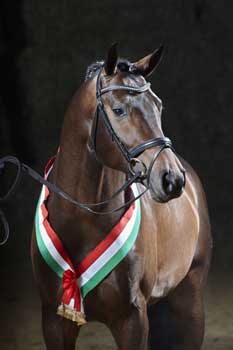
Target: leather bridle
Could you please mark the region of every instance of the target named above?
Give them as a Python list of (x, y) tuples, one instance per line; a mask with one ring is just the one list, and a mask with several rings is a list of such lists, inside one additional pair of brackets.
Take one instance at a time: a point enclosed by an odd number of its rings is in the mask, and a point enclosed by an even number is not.
[[(112, 197), (104, 201), (96, 203), (83, 203), (78, 200), (73, 198), (54, 184), (45, 179), (36, 171), (27, 165), (19, 161), (16, 157), (8, 156), (0, 158), (0, 171), (5, 167), (6, 163), (14, 164), (17, 168), (17, 174), (12, 186), (4, 196), (0, 197), (0, 202), (7, 200), (15, 189), (19, 182), (23, 171), (40, 183), (48, 187), (48, 189), (52, 191), (71, 203), (93, 214), (104, 215), (114, 213), (127, 207), (147, 192), (151, 188), (150, 179), (153, 166), (162, 151), (167, 148), (173, 149), (170, 139), (166, 137), (157, 137), (144, 142), (130, 149), (127, 148), (115, 131), (110, 121), (101, 96), (109, 92), (119, 90), (126, 91), (130, 93), (144, 93), (150, 90), (150, 83), (147, 83), (141, 87), (137, 87), (121, 85), (112, 85), (102, 88), (101, 78), (101, 74), (103, 70), (104, 63), (97, 76), (96, 89), (97, 108), (96, 113), (96, 120), (92, 135), (92, 140), (93, 146), (98, 158), (98, 153), (96, 147), (98, 126), (100, 118), (102, 120), (111, 138), (117, 145), (128, 164), (129, 168), (129, 173), (127, 176), (126, 182), (114, 193)], [(131, 186), (135, 182), (141, 183), (147, 188), (137, 196), (132, 198), (118, 208), (105, 211), (100, 210), (98, 211), (93, 208), (107, 205), (119, 195)], [(145, 150), (156, 147), (157, 149), (148, 167), (138, 158)], [(5, 243), (7, 241), (9, 234), (9, 228), (8, 223), (2, 210), (0, 208), (0, 223), (1, 221), (5, 232), (4, 240), (0, 241), (0, 245)], [(141, 169), (139, 170), (135, 169), (135, 165), (140, 165)]]
[[(151, 84), (147, 82), (147, 83), (140, 87), (127, 86), (123, 85), (112, 85), (102, 88), (101, 78), (101, 74), (104, 66), (100, 70), (97, 77), (96, 88), (96, 97), (97, 101), (96, 120), (95, 127), (92, 134), (92, 140), (94, 149), (97, 154), (97, 134), (99, 122), (100, 118), (103, 121), (106, 128), (109, 133), (112, 140), (116, 143), (118, 147), (128, 164), (131, 175), (135, 175), (134, 166), (140, 164), (142, 172), (138, 173), (137, 180), (146, 180), (147, 188), (148, 190), (150, 187), (150, 177), (153, 166), (159, 155), (164, 149), (169, 148), (173, 150), (172, 143), (170, 139), (166, 137), (158, 137), (150, 139), (128, 150), (124, 143), (121, 140), (112, 126), (104, 105), (102, 98), (103, 95), (109, 92), (120, 90), (129, 92), (130, 93), (144, 93), (149, 90)], [(154, 147), (159, 147), (157, 151), (153, 157), (149, 165), (148, 169), (142, 160), (138, 158), (144, 151)]]

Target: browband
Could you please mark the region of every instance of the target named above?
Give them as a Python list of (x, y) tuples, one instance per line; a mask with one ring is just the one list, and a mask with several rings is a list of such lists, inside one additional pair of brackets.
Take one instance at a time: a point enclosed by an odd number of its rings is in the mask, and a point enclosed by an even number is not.
[(132, 92), (142, 93), (145, 92), (150, 89), (151, 84), (149, 83), (147, 83), (141, 87), (135, 87), (123, 85), (114, 85), (103, 88), (97, 93), (97, 98), (106, 93), (112, 91), (118, 90), (122, 90)]

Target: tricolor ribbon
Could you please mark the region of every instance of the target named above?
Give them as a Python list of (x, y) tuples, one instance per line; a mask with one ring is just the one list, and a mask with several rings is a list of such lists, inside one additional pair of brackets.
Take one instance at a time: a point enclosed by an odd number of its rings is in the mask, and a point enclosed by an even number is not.
[(63, 289), (62, 303), (58, 308), (57, 312), (59, 315), (69, 319), (77, 323), (78, 327), (86, 323), (85, 316), (85, 314), (81, 311), (82, 303), (82, 298), (79, 287), (78, 288), (77, 282), (77, 278), (76, 273), (69, 269), (63, 273), (63, 277), (62, 281)]
[[(46, 206), (46, 202), (49, 196), (49, 189), (44, 185), (42, 189), (37, 208), (35, 218), (35, 226), (37, 242), (40, 253), (46, 262), (62, 281), (63, 291), (62, 302), (58, 309), (57, 314), (74, 321), (79, 325), (86, 323), (83, 304), (84, 297), (93, 289), (124, 259), (135, 243), (140, 228), (141, 216), (140, 201), (138, 200), (130, 206), (120, 220), (98, 245), (84, 258), (75, 269), (59, 237), (51, 226), (48, 220), (48, 211)], [(46, 167), (45, 180), (52, 169), (55, 158), (52, 158)], [(133, 184), (131, 188), (135, 197), (138, 196), (137, 184)]]

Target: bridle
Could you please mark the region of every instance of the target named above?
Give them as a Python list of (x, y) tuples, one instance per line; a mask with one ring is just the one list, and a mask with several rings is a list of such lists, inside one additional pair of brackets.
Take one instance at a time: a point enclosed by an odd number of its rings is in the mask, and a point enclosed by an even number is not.
[[(150, 187), (150, 177), (153, 166), (155, 162), (160, 154), (164, 149), (169, 148), (173, 150), (172, 143), (170, 139), (166, 137), (158, 137), (150, 139), (128, 150), (124, 143), (121, 140), (112, 126), (103, 102), (102, 97), (106, 93), (118, 90), (127, 91), (130, 93), (143, 93), (149, 90), (151, 84), (147, 82), (147, 83), (140, 87), (127, 86), (123, 85), (112, 85), (102, 88), (101, 75), (103, 68), (99, 72), (97, 77), (96, 88), (96, 97), (97, 101), (96, 120), (95, 127), (92, 134), (92, 141), (95, 152), (97, 153), (97, 134), (99, 122), (100, 118), (103, 121), (106, 128), (110, 135), (111, 139), (115, 142), (126, 161), (127, 161), (130, 173), (134, 176), (137, 174), (137, 178), (133, 182), (139, 181), (146, 180), (147, 191)], [(160, 147), (154, 155), (149, 165), (148, 169), (142, 160), (138, 158), (144, 151), (154, 147)], [(134, 170), (134, 166), (139, 164), (141, 167), (141, 171), (136, 173)]]
[[(150, 89), (150, 83), (147, 83), (141, 87), (136, 87), (121, 85), (112, 85), (102, 88), (101, 75), (104, 67), (104, 63), (97, 76), (96, 89), (96, 94), (97, 104), (95, 125), (91, 137), (94, 151), (97, 153), (97, 135), (99, 120), (102, 120), (113, 142), (115, 142), (128, 164), (129, 168), (129, 174), (125, 183), (108, 199), (104, 201), (96, 203), (83, 203), (73, 198), (66, 193), (54, 184), (45, 179), (37, 172), (27, 165), (21, 162), (15, 156), (7, 156), (0, 159), (0, 170), (4, 168), (6, 163), (14, 164), (17, 168), (17, 174), (12, 186), (4, 196), (0, 198), (0, 202), (2, 202), (9, 198), (9, 197), (15, 189), (19, 182), (23, 171), (40, 183), (48, 187), (48, 189), (52, 191), (71, 203), (93, 214), (104, 215), (113, 213), (121, 210), (127, 207), (139, 198), (143, 196), (150, 188), (150, 177), (153, 166), (160, 154), (164, 149), (169, 148), (173, 150), (171, 140), (166, 137), (159, 137), (151, 139), (136, 146), (130, 149), (127, 148), (115, 131), (110, 121), (101, 96), (109, 92), (119, 90), (126, 91), (130, 93), (144, 93)], [(105, 211), (98, 211), (92, 208), (106, 205), (116, 198), (119, 194), (123, 192), (136, 182), (140, 182), (147, 188), (137, 196), (132, 198), (118, 208)], [(153, 157), (148, 167), (138, 158), (145, 150), (155, 147), (158, 148)], [(0, 208), (0, 221), (2, 224), (5, 231), (5, 235), (4, 239), (0, 244), (4, 244), (7, 240), (9, 235), (9, 226), (4, 214)], [(135, 165), (140, 165), (141, 169), (139, 170), (135, 170)]]

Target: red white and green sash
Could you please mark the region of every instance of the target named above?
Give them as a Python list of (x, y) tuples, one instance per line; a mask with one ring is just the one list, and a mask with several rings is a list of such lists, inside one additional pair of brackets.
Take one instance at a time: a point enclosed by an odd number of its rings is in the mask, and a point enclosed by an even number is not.
[[(77, 267), (74, 267), (68, 256), (60, 239), (51, 226), (48, 220), (48, 212), (46, 206), (46, 201), (49, 195), (49, 191), (47, 187), (43, 185), (36, 212), (35, 219), (36, 236), (38, 247), (43, 258), (50, 267), (63, 281), (63, 291), (62, 302), (58, 309), (58, 314), (74, 321), (79, 325), (86, 323), (83, 305), (83, 298), (104, 279), (124, 258), (132, 248), (136, 240), (139, 231), (141, 216), (140, 201), (138, 200), (132, 204), (117, 224), (113, 228), (109, 234), (91, 251)], [(46, 179), (52, 169), (55, 158), (53, 158), (46, 167), (45, 174)], [(133, 183), (132, 188), (135, 198), (138, 194), (137, 185)]]

